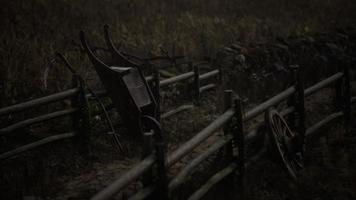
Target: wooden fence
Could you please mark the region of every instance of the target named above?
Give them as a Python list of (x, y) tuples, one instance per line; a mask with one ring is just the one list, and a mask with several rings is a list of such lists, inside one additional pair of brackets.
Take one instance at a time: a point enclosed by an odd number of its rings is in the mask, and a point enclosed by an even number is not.
[[(351, 98), (350, 93), (349, 66), (343, 66), (340, 71), (308, 88), (304, 89), (300, 73), (297, 67), (294, 70), (294, 85), (245, 113), (243, 111), (240, 98), (232, 98), (233, 95), (231, 90), (225, 91), (225, 112), (214, 121), (188, 141), (174, 151), (166, 154), (163, 146), (154, 140), (152, 132), (145, 134), (145, 146), (146, 154), (143, 160), (130, 170), (126, 172), (118, 179), (91, 198), (93, 200), (103, 200), (112, 198), (131, 184), (137, 180), (141, 180), (143, 187), (129, 198), (130, 200), (145, 199), (151, 197), (155, 199), (174, 199), (171, 195), (175, 190), (179, 190), (179, 187), (186, 182), (189, 176), (197, 167), (201, 163), (219, 150), (224, 149), (226, 157), (229, 162), (225, 164), (219, 172), (213, 175), (198, 189), (190, 195), (189, 200), (201, 199), (215, 186), (227, 177), (232, 177), (237, 184), (228, 185), (234, 192), (237, 188), (242, 199), (244, 195), (244, 179), (245, 169), (252, 166), (253, 163), (261, 159), (267, 152), (267, 145), (263, 146), (256, 154), (248, 158), (245, 157), (245, 144), (261, 139), (255, 130), (248, 133), (244, 133), (245, 129), (243, 124), (263, 114), (271, 107), (276, 106), (283, 102), (287, 103), (288, 107), (280, 112), (284, 116), (288, 116), (289, 122), (294, 129), (302, 136), (304, 146), (304, 141), (313, 139), (319, 136), (317, 131), (338, 119), (342, 118), (346, 133), (350, 130), (351, 110), (351, 104), (356, 101), (356, 97)], [(305, 126), (305, 113), (304, 98), (313, 94), (330, 85), (335, 85), (336, 91), (337, 112), (331, 114), (312, 126), (307, 128)], [(194, 151), (194, 149), (204, 142), (211, 136), (220, 129), (223, 129), (224, 135), (218, 138), (213, 145), (192, 160), (176, 175), (168, 180), (167, 175), (170, 169), (183, 158)], [(264, 124), (265, 121), (255, 125), (256, 128)], [(264, 137), (266, 145), (268, 137)], [(151, 153), (146, 153), (149, 149)], [(296, 120), (296, 114), (299, 120)]]
[(13, 134), (17, 130), (36, 124), (59, 118), (65, 116), (72, 115), (73, 123), (73, 131), (66, 133), (51, 136), (29, 144), (17, 148), (4, 153), (0, 154), (0, 161), (6, 159), (24, 152), (49, 143), (69, 138), (80, 137), (80, 139), (75, 141), (85, 142), (89, 130), (87, 128), (86, 124), (89, 123), (88, 107), (88, 103), (86, 100), (85, 89), (82, 80), (77, 76), (73, 76), (73, 88), (68, 90), (25, 102), (0, 109), (0, 116), (6, 116), (30, 109), (67, 99), (71, 99), (71, 107), (66, 109), (53, 112), (28, 119), (26, 119), (6, 127), (0, 128), (0, 136), (4, 137), (9, 134)]
[[(73, 74), (73, 88), (65, 91), (14, 105), (0, 109), (0, 117), (4, 117), (30, 109), (49, 104), (62, 101), (68, 99), (71, 101), (71, 107), (61, 110), (23, 120), (5, 127), (0, 127), (0, 136), (4, 137), (17, 131), (35, 124), (42, 123), (51, 120), (66, 116), (72, 116), (73, 131), (66, 133), (51, 136), (0, 154), (0, 161), (4, 160), (40, 146), (57, 141), (74, 137), (79, 139), (74, 140), (83, 143), (80, 145), (84, 150), (87, 146), (90, 125), (89, 100), (94, 98), (92, 93), (87, 93), (85, 84), (79, 76)], [(200, 87), (200, 81), (216, 77), (222, 77), (219, 69), (208, 72), (203, 74), (199, 74), (199, 65), (194, 65), (190, 62), (190, 66), (192, 67), (192, 71), (171, 78), (160, 80), (158, 69), (152, 76), (147, 76), (146, 78), (149, 82), (153, 83), (152, 86), (157, 99), (159, 99), (161, 87), (165, 87), (173, 84), (191, 79), (194, 79), (195, 91), (195, 101), (199, 102), (201, 93), (209, 89), (216, 87), (216, 84), (210, 84)], [(194, 105), (183, 105), (162, 115), (162, 118), (167, 118), (182, 111), (192, 108)], [(106, 96), (106, 91), (96, 91), (94, 95), (96, 97), (102, 97)], [(110, 104), (106, 106), (107, 111), (114, 107)], [(103, 109), (98, 112), (94, 113), (95, 115), (103, 113)]]
[[(245, 113), (244, 114), (240, 98), (234, 98), (231, 90), (225, 91), (225, 112), (214, 121), (188, 141), (174, 151), (167, 153), (162, 141), (155, 140), (155, 132), (144, 133), (145, 152), (144, 159), (103, 190), (97, 193), (92, 199), (96, 200), (109, 199), (116, 195), (134, 182), (140, 179), (144, 187), (128, 199), (144, 199), (150, 197), (154, 197), (158, 199), (170, 199), (172, 192), (177, 191), (185, 182), (198, 165), (223, 148), (228, 161), (218, 173), (214, 174), (198, 189), (187, 199), (201, 199), (211, 189), (227, 177), (232, 177), (238, 184), (229, 185), (238, 189), (243, 198), (243, 192), (245, 168), (251, 167), (254, 162), (259, 160), (267, 151), (267, 146), (262, 147), (257, 154), (249, 158), (245, 158), (245, 144), (260, 139), (256, 132), (245, 133), (244, 124), (252, 119), (265, 113), (270, 107), (275, 106), (283, 102), (287, 102), (288, 107), (280, 112), (285, 116), (290, 116), (291, 127), (295, 128), (306, 140), (318, 137), (318, 130), (336, 120), (342, 118), (346, 131), (350, 131), (351, 109), (351, 104), (356, 101), (356, 97), (351, 98), (350, 93), (349, 66), (343, 66), (340, 71), (308, 88), (304, 89), (299, 70), (295, 69), (293, 85), (282, 92)], [(63, 116), (72, 115), (73, 125), (72, 132), (51, 136), (4, 153), (0, 154), (0, 161), (45, 144), (68, 138), (78, 137), (80, 142), (86, 143), (89, 131), (88, 99), (93, 95), (87, 94), (83, 82), (79, 77), (74, 76), (72, 89), (23, 103), (0, 109), (0, 116), (5, 116), (43, 105), (61, 101), (65, 99), (71, 99), (71, 108), (66, 109), (24, 120), (0, 129), (0, 135), (4, 136), (12, 133), (16, 130), (35, 124), (58, 118)], [(305, 117), (304, 98), (311, 95), (332, 84), (336, 85), (337, 112), (331, 114), (311, 127), (306, 128), (304, 122)], [(158, 72), (146, 78), (153, 83), (155, 95), (159, 96), (160, 88), (171, 84), (190, 79), (194, 80), (195, 100), (199, 102), (200, 94), (206, 90), (215, 87), (217, 84), (200, 85), (200, 81), (213, 77), (221, 77), (221, 70), (214, 70), (204, 74), (199, 74), (199, 68), (192, 65), (192, 71), (161, 81)], [(168, 179), (168, 171), (208, 138), (222, 128), (225, 134), (219, 138), (205, 151), (196, 157), (176, 175)], [(179, 112), (179, 108), (162, 115), (163, 118)], [(106, 91), (99, 91), (96, 95), (104, 96)], [(298, 115), (300, 120), (294, 120), (293, 115)], [(265, 122), (261, 122), (257, 127)]]

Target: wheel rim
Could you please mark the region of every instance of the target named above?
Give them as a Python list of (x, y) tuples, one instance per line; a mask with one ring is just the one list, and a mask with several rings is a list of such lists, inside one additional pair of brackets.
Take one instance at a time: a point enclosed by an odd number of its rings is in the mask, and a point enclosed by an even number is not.
[(271, 131), (270, 132), (272, 136), (272, 143), (276, 148), (278, 154), (282, 161), (282, 163), (285, 168), (290, 176), (295, 180), (297, 179), (298, 175), (298, 171), (303, 168), (302, 156), (301, 151), (296, 148), (297, 146), (296, 142), (297, 136), (294, 132), (291, 131), (288, 125), (282, 116), (275, 110), (270, 110), (268, 114), (268, 118), (269, 126)]

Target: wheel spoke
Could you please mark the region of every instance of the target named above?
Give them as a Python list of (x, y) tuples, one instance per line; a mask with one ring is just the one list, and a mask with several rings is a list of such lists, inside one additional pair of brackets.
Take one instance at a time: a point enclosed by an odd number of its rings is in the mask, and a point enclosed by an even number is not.
[(270, 110), (268, 117), (268, 120), (270, 129), (270, 133), (273, 134), (274, 142), (286, 168), (289, 174), (295, 179), (297, 174), (298, 170), (302, 169), (303, 166), (302, 157), (300, 153), (294, 151), (291, 145), (293, 145), (295, 137), (296, 137), (296, 133), (292, 132), (287, 123), (279, 113), (274, 110)]

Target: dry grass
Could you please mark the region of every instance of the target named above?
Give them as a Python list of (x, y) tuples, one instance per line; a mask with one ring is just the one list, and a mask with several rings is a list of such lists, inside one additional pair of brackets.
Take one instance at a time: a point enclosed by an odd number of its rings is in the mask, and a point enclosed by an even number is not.
[(256, 1), (228, 0), (222, 1), (210, 0), (206, 1), (196, 0), (192, 1), (184, 0), (155, 1), (133, 0), (108, 1), (80, 0), (51, 2), (40, 0), (33, 0), (25, 1), (16, 0), (3, 2), (1, 7), (0, 22), (4, 30), (0, 34), (0, 77), (2, 88), (1, 95), (7, 98), (1, 98), (0, 107), (34, 96), (38, 96), (44, 92), (51, 92), (68, 86), (69, 74), (59, 66), (50, 71), (50, 78), (62, 81), (61, 83), (52, 83), (51, 88), (43, 89), (42, 77), (44, 70), (51, 62), (55, 52), (63, 52), (76, 68), (80, 70), (85, 78), (89, 79), (91, 74), (87, 73), (89, 64), (84, 55), (79, 52), (78, 40), (77, 35), (79, 30), (84, 29), (88, 31), (96, 44), (102, 46), (101, 28), (103, 24), (111, 24), (114, 40), (124, 48), (142, 54), (161, 54), (160, 47), (172, 52), (174, 48), (177, 54), (186, 54), (195, 57), (213, 56), (220, 46), (236, 42), (264, 41), (272, 37), (327, 29), (333, 27), (353, 23), (355, 18), (352, 11), (355, 6), (351, 0), (338, 1), (334, 0), (326, 1), (317, 0), (309, 1), (292, 1), (272, 0)]

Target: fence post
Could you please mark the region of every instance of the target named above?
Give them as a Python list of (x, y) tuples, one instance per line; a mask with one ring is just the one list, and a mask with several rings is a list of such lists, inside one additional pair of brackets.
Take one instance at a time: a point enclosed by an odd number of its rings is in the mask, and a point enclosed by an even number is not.
[(342, 66), (343, 75), (342, 80), (342, 109), (344, 113), (344, 119), (345, 135), (349, 135), (351, 131), (350, 132), (351, 128), (351, 98), (350, 87), (350, 83), (349, 66), (351, 63), (350, 64), (349, 62), (343, 65)]
[[(217, 66), (219, 71), (218, 78), (219, 84), (222, 84), (223, 82), (223, 73), (221, 65), (219, 65)], [(214, 64), (216, 62), (215, 60)]]
[[(338, 111), (343, 110), (343, 91), (343, 84), (344, 74), (343, 77), (337, 80), (335, 85), (335, 89), (336, 93), (335, 98), (336, 110)], [(333, 61), (332, 63), (337, 66), (337, 71), (343, 73), (342, 60), (339, 58), (333, 57), (332, 61)]]
[[(243, 120), (243, 112), (241, 100), (239, 97), (233, 99), (233, 90), (224, 90), (224, 109), (225, 111), (231, 108), (233, 108), (235, 112), (232, 120), (227, 123), (224, 127), (224, 136), (232, 135), (233, 139), (231, 143), (227, 144), (225, 149), (228, 162), (228, 164), (232, 163), (236, 163), (238, 167), (238, 180), (237, 178), (238, 191), (241, 199), (244, 199), (244, 174), (245, 170), (244, 163), (244, 143)], [(235, 186), (235, 178), (236, 177), (232, 176), (232, 181), (231, 183), (233, 187)], [(232, 192), (236, 192), (234, 188), (233, 188)]]
[[(155, 152), (157, 160), (156, 161), (156, 168), (157, 178), (156, 193), (155, 195), (156, 199), (168, 200), (169, 198), (168, 182), (167, 175), (166, 162), (165, 145), (162, 139), (157, 140), (155, 142)], [(158, 134), (156, 133), (155, 133), (153, 134)]]
[[(288, 124), (291, 129), (291, 130), (295, 130), (297, 126), (296, 123), (296, 116), (295, 112), (293, 112), (286, 116), (286, 119)], [(290, 107), (294, 107), (296, 111), (297, 110), (295, 106), (296, 105), (296, 101), (295, 94), (293, 95), (287, 99), (287, 106)], [(293, 85), (295, 85), (295, 82), (293, 82)]]
[(292, 102), (295, 109), (295, 111), (291, 118), (293, 120), (292, 124), (299, 134), (298, 143), (298, 149), (300, 149), (302, 154), (304, 150), (305, 136), (306, 127), (305, 129), (305, 110), (304, 85), (302, 79), (300, 67), (298, 65), (294, 65), (293, 67), (292, 65), (293, 74), (293, 78), (295, 90), (296, 90), (294, 96), (293, 94), (293, 98)]
[(244, 136), (243, 115), (242, 101), (240, 97), (237, 97), (234, 101), (234, 112), (235, 110), (234, 117), (235, 119), (233, 131), (234, 140), (233, 144), (235, 149), (237, 149), (237, 151), (234, 155), (234, 159), (237, 164), (239, 173), (238, 186), (239, 184), (240, 199), (244, 199), (245, 195), (245, 187), (244, 189), (245, 183), (245, 157), (244, 140), (245, 140)]
[(161, 105), (160, 98), (160, 74), (158, 69), (156, 68), (155, 67), (153, 73), (154, 89), (154, 95), (156, 99), (157, 106), (156, 113), (156, 118), (159, 122), (160, 120), (160, 116), (161, 118), (160, 113), (161, 115), (160, 110), (160, 103)]
[[(233, 153), (234, 153), (233, 145), (233, 141), (231, 140), (230, 142), (225, 145), (225, 150), (224, 148), (225, 154), (225, 161), (227, 165), (228, 165), (235, 162)], [(233, 188), (228, 187), (229, 190), (225, 192), (224, 198), (232, 199), (234, 195), (235, 190), (234, 192), (235, 179), (236, 181), (234, 174), (232, 174), (226, 178), (226, 185), (229, 185)], [(232, 108), (233, 100), (233, 91), (231, 90), (224, 90), (224, 112)], [(233, 136), (233, 127), (232, 119), (225, 124), (223, 128), (224, 136)]]
[[(225, 90), (224, 93), (224, 111), (226, 111), (231, 108), (232, 108), (232, 104), (233, 98), (232, 100), (233, 91), (231, 90)], [(233, 149), (232, 142), (227, 145), (226, 146), (225, 152), (226, 152), (227, 159), (229, 163), (233, 161)], [(231, 121), (227, 123), (226, 124), (223, 129), (224, 133), (224, 136), (227, 136), (232, 134), (231, 125), (232, 127)]]
[[(144, 159), (151, 154), (152, 154), (153, 150), (153, 136), (154, 132), (152, 131), (148, 132), (144, 132), (143, 135), (143, 142), (142, 155), (142, 159)], [(142, 180), (143, 186), (146, 187), (153, 184), (153, 171), (154, 170), (150, 169), (143, 175)]]
[(75, 143), (76, 141), (81, 152), (86, 154), (89, 153), (89, 141), (90, 121), (90, 117), (88, 100), (87, 100), (85, 92), (85, 85), (83, 79), (78, 75), (74, 74), (72, 77), (72, 83), (74, 88), (78, 88), (79, 90), (78, 94), (72, 97), (71, 106), (78, 109), (73, 115), (73, 129), (78, 132), (76, 133), (78, 134), (75, 138)]
[(298, 65), (294, 72), (295, 85), (296, 89), (296, 110), (298, 114), (298, 121), (297, 123), (298, 129), (297, 129), (301, 137), (300, 146), (300, 150), (304, 151), (305, 135), (306, 130), (305, 125), (305, 102), (304, 89), (304, 85), (302, 80), (301, 71), (299, 66)]
[[(195, 95), (194, 93), (195, 104), (199, 106), (200, 104), (200, 88), (199, 71), (199, 67), (198, 65), (194, 65), (193, 67), (194, 75), (194, 85)], [(190, 65), (193, 65), (193, 63), (190, 63)]]

